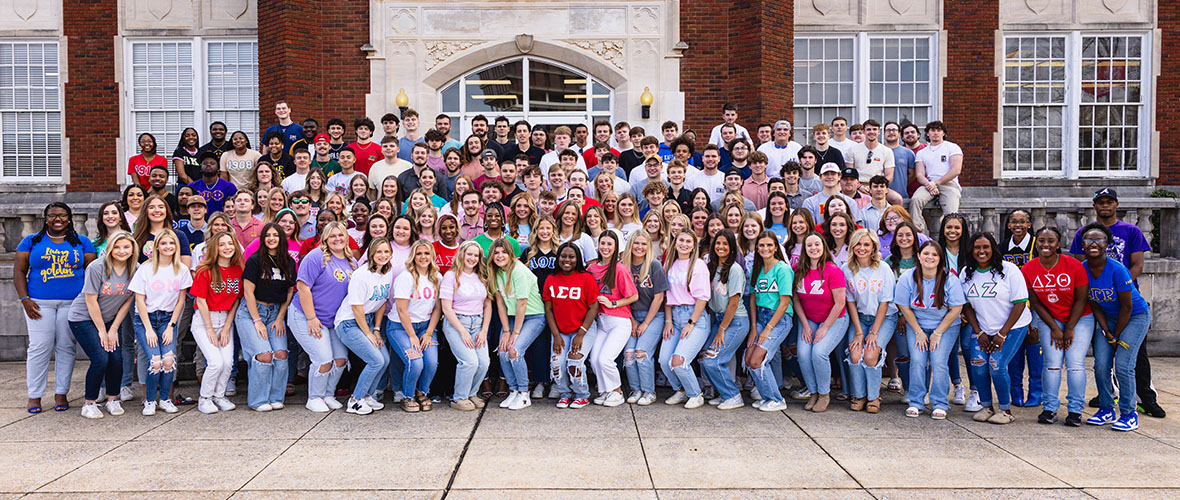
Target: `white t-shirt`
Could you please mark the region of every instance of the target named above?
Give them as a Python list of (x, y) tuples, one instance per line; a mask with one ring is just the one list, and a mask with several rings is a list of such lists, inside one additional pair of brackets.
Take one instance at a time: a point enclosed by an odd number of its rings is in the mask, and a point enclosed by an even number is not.
[(773, 142), (763, 143), (756, 150), (763, 153), (768, 157), (767, 172), (768, 177), (779, 177), (781, 173), (781, 168), (789, 161), (798, 161), (798, 153), (801, 149), (801, 145), (794, 141), (789, 141), (785, 147), (779, 147)]
[(371, 271), (366, 267), (360, 267), (354, 271), (349, 281), (347, 296), (336, 313), (334, 324), (338, 326), (344, 321), (356, 319), (352, 309), (352, 305), (361, 305), (366, 314), (373, 313), (388, 301), (390, 287), (393, 281), (392, 272), (381, 274)]
[(832, 137), (828, 143), (831, 147), (835, 147), (836, 149), (840, 150), (842, 154), (846, 156), (850, 148), (855, 142), (847, 138), (842, 141), (838, 141)]
[(860, 182), (867, 186), (871, 178), (876, 175), (885, 175), (885, 171), (894, 168), (895, 164), (892, 150), (880, 143), (871, 151), (862, 143), (854, 143), (845, 154), (846, 165), (854, 167), (858, 170)]
[(400, 158), (394, 158), (395, 160), (392, 164), (388, 163), (386, 160), (378, 161), (371, 166), (368, 176), (370, 187), (379, 192), (382, 184), (386, 178), (391, 176), (396, 178), (405, 171), (411, 169), (413, 165), (409, 162)]
[(179, 272), (173, 272), (173, 267), (169, 265), (161, 265), (158, 270), (153, 270), (153, 264), (149, 261), (140, 265), (130, 282), (128, 287), (133, 293), (145, 295), (145, 302), (149, 312), (164, 311), (172, 311), (176, 306), (180, 292), (192, 286), (192, 276), (188, 268), (182, 264), (179, 265)]
[[(554, 150), (544, 154), (539, 162), (539, 167), (542, 172), (542, 178), (548, 182), (550, 165), (560, 165), (560, 159), (558, 150)], [(576, 169), (588, 172), (588, 170), (580, 153), (577, 160)]]
[[(992, 270), (985, 272), (975, 271), (969, 280), (965, 271), (961, 276), (962, 289), (975, 313), (980, 327), (989, 335), (995, 335), (1007, 321), (1014, 304), (1028, 301), (1028, 289), (1022, 272), (1014, 263), (1002, 261), (1003, 278)], [(1031, 311), (1026, 307), (1013, 328), (1028, 326), (1031, 322)]]
[[(429, 320), (438, 300), (438, 290), (426, 275), (419, 277), (416, 291), (413, 287), (414, 276), (408, 272), (402, 272), (394, 281), (393, 299), (408, 299), (408, 311), (411, 323), (417, 323)], [(396, 308), (392, 305), (387, 315), (389, 319), (400, 324), (401, 319), (397, 312)]]
[(937, 146), (929, 145), (918, 152), (916, 162), (924, 164), (926, 179), (934, 183), (949, 172), (951, 158), (956, 155), (962, 156), (963, 152), (956, 143), (945, 141)]
[(842, 268), (845, 275), (847, 287), (846, 302), (854, 303), (858, 313), (871, 316), (876, 316), (880, 303), (889, 302), (886, 315), (897, 314), (897, 308), (894, 302), (895, 275), (886, 262), (880, 262), (876, 269), (860, 267), (854, 276), (846, 263)]
[[(719, 147), (725, 147), (722, 140), (721, 133), (721, 128), (723, 124), (718, 124), (712, 130), (710, 136), (709, 143), (716, 145)], [(748, 140), (750, 139), (747, 128), (735, 123), (734, 125), (736, 132), (735, 138), (744, 138)]]
[(342, 172), (333, 174), (326, 182), (325, 187), (329, 194), (334, 192), (346, 197), (352, 178), (356, 176), (359, 172), (355, 171), (349, 175)]
[(707, 174), (703, 171), (691, 179), (685, 181), (685, 188), (691, 191), (697, 188), (704, 188), (709, 196), (710, 201), (719, 200), (726, 192), (724, 184), (725, 174), (719, 170), (712, 175)]
[(308, 174), (293, 173), (286, 177), (281, 183), (281, 187), (289, 194), (306, 188), (306, 178)]

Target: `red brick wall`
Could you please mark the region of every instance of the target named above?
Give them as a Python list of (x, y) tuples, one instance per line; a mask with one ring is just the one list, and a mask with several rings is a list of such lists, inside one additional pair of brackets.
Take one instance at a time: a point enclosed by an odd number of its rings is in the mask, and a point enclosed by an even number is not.
[(998, 28), (999, 0), (944, 0), (944, 25), (947, 35), (947, 76), (943, 80), (943, 119), (948, 129), (948, 139), (962, 146), (965, 160), (960, 180), (966, 185), (994, 185), (993, 173), (993, 134), (997, 131), (999, 79), (995, 76), (995, 32)]
[(331, 2), (321, 2), (314, 0), (258, 0), (260, 125), (262, 130), (274, 123), (273, 103), (285, 99), (293, 110), (293, 118), (297, 122), (312, 116), (325, 128), (328, 119), (338, 117), (347, 122), (350, 137), (353, 120), (363, 115), (365, 110), (364, 97), (369, 89), (369, 64), (359, 47), (369, 41), (368, 0), (339, 0)]
[(1159, 149), (1159, 177), (1156, 184), (1165, 185), (1180, 185), (1180, 160), (1175, 153), (1180, 147), (1180, 137), (1167, 131), (1180, 120), (1180, 2), (1159, 2), (1157, 7), (1161, 52), (1159, 74), (1156, 87), (1156, 125), (1155, 129), (1161, 131)]
[(65, 134), (69, 139), (70, 182), (66, 189), (70, 191), (117, 191), (117, 171), (127, 165), (118, 165), (115, 145), (118, 141), (119, 127), (119, 94), (115, 79), (114, 39), (118, 29), (118, 3), (107, 0), (72, 0), (62, 3), (64, 31), (67, 40), (67, 63), (68, 81), (64, 87)]

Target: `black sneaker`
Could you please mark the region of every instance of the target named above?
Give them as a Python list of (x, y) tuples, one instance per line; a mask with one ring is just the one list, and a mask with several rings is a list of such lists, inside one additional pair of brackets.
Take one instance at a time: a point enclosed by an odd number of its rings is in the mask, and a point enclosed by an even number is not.
[(1155, 402), (1151, 402), (1149, 403), (1140, 403), (1138, 406), (1138, 412), (1148, 415), (1155, 418), (1166, 418), (1166, 411)]
[(1073, 427), (1080, 427), (1082, 422), (1082, 415), (1079, 413), (1074, 413), (1070, 412), (1067, 416), (1065, 420), (1065, 425)]
[[(1092, 408), (1101, 408), (1099, 404), (1099, 399), (1096, 395), (1095, 397), (1088, 401), (1088, 406)], [(1114, 399), (1115, 406), (1117, 406), (1118, 398), (1117, 395)], [(1117, 391), (1117, 387), (1115, 390)]]
[(1038, 417), (1037, 422), (1041, 424), (1053, 424), (1057, 422), (1058, 418), (1056, 413), (1046, 410), (1042, 411)]

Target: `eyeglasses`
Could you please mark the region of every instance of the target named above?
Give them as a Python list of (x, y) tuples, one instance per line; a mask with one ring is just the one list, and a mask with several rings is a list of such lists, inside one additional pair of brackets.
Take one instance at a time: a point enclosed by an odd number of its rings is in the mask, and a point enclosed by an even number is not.
[(892, 215), (887, 217), (884, 220), (888, 222), (897, 222), (902, 220), (901, 216)]
[(1096, 239), (1084, 238), (1082, 241), (1084, 246), (1093, 245), (1105, 245), (1106, 243), (1105, 238)]
[(70, 215), (66, 214), (48, 214), (45, 219), (55, 220), (53, 219), (60, 220), (68, 220)]

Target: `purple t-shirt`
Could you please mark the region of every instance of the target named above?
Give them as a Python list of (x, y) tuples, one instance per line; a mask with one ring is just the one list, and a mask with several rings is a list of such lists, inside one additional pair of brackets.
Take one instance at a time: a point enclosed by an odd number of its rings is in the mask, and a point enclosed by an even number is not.
[[(351, 257), (347, 259), (331, 257), (326, 265), (323, 263), (324, 254), (319, 248), (308, 253), (302, 260), (299, 266), (297, 277), (297, 281), (308, 285), (312, 294), (315, 311), (315, 315), (325, 327), (333, 328), (335, 315), (347, 295), (349, 282), (353, 269), (350, 265)], [(292, 302), (306, 315), (299, 300), (299, 292), (296, 292)]]
[[(1151, 247), (1138, 227), (1120, 220), (1113, 225), (1108, 227), (1112, 233), (1113, 237), (1107, 248), (1107, 256), (1121, 263), (1129, 269), (1131, 265), (1131, 254), (1138, 252), (1150, 251)], [(1082, 228), (1079, 228), (1071, 244), (1070, 253), (1076, 255), (1083, 255), (1082, 240)]]

